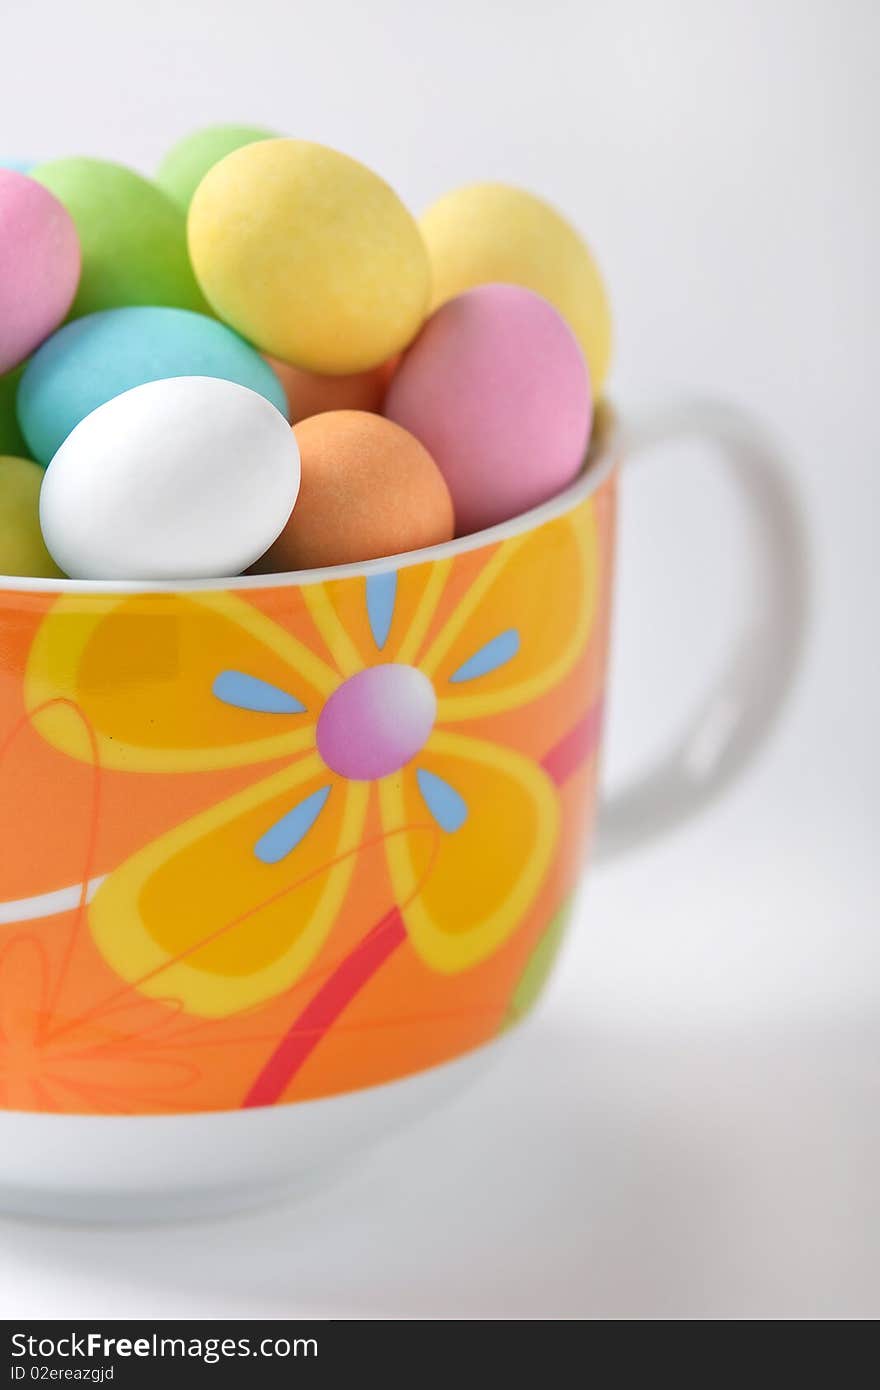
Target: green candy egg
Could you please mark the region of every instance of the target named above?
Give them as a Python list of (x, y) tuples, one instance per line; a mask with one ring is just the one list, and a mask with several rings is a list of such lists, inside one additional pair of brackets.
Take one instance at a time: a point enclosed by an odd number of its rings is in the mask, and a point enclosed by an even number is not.
[(266, 139), (276, 138), (275, 133), (261, 128), (232, 124), (213, 126), (193, 132), (176, 143), (164, 157), (156, 176), (156, 182), (179, 207), (186, 211), (196, 188), (208, 171), (225, 156), (244, 146)]
[(124, 166), (97, 159), (79, 157), (54, 160), (37, 166), (30, 175), (50, 190), (64, 204), (74, 221), (82, 249), (82, 272), (79, 286), (69, 317), (75, 317), (105, 309), (129, 305), (165, 305), (205, 312), (207, 306), (194, 278), (188, 255), (185, 216), (160, 188)]
[(0, 455), (0, 575), (57, 578), (63, 574), (50, 556), (42, 536), (39, 518), (39, 499), (44, 470), (34, 462), (23, 458)]
[(19, 426), (16, 407), (17, 391), (25, 364), (22, 364), (11, 371), (0, 376), (0, 455), (28, 455), (29, 451)]

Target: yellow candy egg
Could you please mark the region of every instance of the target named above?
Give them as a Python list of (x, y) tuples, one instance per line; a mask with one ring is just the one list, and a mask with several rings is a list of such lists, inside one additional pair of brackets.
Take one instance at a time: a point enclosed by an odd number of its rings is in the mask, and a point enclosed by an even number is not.
[(39, 519), (39, 497), (44, 471), (37, 463), (19, 457), (0, 456), (0, 575), (46, 577), (59, 577), (62, 573), (50, 556), (42, 536)]
[(250, 144), (228, 155), (211, 169), (196, 189), (189, 211), (188, 232), (191, 259), (202, 290), (218, 316), (267, 353), (298, 367), (326, 374), (350, 374), (373, 368), (406, 346), (416, 334), (428, 310), (430, 275), (427, 253), (416, 222), (390, 187), (362, 164), (329, 148), (301, 140), (277, 139)]
[(607, 373), (611, 352), (611, 316), (604, 285), (592, 255), (579, 233), (551, 206), (527, 191), (497, 183), (482, 183), (462, 187), (443, 196), (427, 210), (419, 222), (430, 256), (434, 290), (434, 307), (468, 289), (484, 283), (503, 282), (520, 285), (544, 296), (566, 320), (579, 340), (589, 368), (594, 399), (600, 395)]

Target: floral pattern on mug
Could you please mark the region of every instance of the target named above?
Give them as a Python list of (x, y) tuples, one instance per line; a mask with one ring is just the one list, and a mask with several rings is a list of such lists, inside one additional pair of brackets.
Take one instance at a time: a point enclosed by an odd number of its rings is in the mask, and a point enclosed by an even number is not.
[[(585, 792), (565, 788), (584, 764), (591, 764), (597, 738), (607, 629), (612, 496), (607, 486), (568, 514), (471, 554), (303, 585), (184, 593), (63, 595), (46, 608), (29, 645), (22, 694), (30, 727), (66, 763), (78, 763), (95, 774), (96, 817), (107, 819), (97, 788), (104, 782), (120, 796), (127, 785), (134, 820), (142, 791), (158, 830), (115, 862), (103, 863), (99, 825), (87, 883), (69, 914), (73, 962), (92, 954), (92, 965), (77, 972), (76, 1000), (64, 997), (64, 1020), (114, 1038), (105, 1107), (93, 1087), (85, 1108), (125, 1109), (125, 1078), (131, 1071), (130, 1110), (222, 1108), (325, 1094), (403, 1075), (458, 1054), (522, 1014), (520, 980), (543, 979), (558, 935), (536, 956), (545, 929), (570, 893), (579, 861)], [(25, 929), (47, 954), (46, 980), (69, 967), (52, 954), (49, 925), (33, 922)], [(76, 1108), (74, 1089), (55, 1086), (24, 1108)], [(133, 1081), (139, 1058), (155, 1052), (156, 1084), (148, 1099)], [(72, 993), (60, 978), (33, 1017), (57, 1012), (59, 999)], [(118, 1028), (125, 1010), (156, 1012), (146, 1030)], [(57, 1068), (58, 1050), (30, 1051)], [(0, 1072), (12, 1054), (0, 1032)]]

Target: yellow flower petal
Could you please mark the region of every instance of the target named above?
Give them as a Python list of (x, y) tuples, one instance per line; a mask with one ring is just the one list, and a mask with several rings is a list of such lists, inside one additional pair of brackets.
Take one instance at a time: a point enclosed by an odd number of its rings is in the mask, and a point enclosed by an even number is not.
[(405, 568), (399, 572), (395, 619), (390, 635), (390, 645), (396, 661), (411, 664), (415, 663), (452, 569), (452, 560), (443, 560)]
[[(361, 648), (366, 648), (369, 634), (361, 584), (346, 580), (304, 585), (302, 593), (313, 620), (341, 676), (348, 677), (363, 667), (366, 658), (361, 654)], [(356, 632), (360, 642), (351, 634)]]
[[(91, 904), (89, 920), (96, 943), (112, 968), (130, 985), (153, 997), (180, 1000), (187, 1012), (210, 1017), (226, 1016), (263, 1002), (294, 984), (312, 960), (331, 929), (348, 887), (366, 812), (368, 787), (336, 780), (315, 754), (181, 825), (138, 852), (105, 880)], [(259, 846), (306, 801), (315, 812), (298, 843), (286, 853), (260, 857)]]
[(417, 657), (451, 569), (451, 560), (402, 567), (398, 570), (382, 571), (363, 579), (335, 580), (304, 586), (302, 593), (313, 620), (341, 676), (347, 677), (368, 666), (393, 661), (412, 664)]
[[(434, 732), (415, 767), (379, 783), (383, 825), (388, 833), (410, 825), (420, 833), (389, 835), (386, 847), (396, 897), (416, 952), (435, 970), (450, 973), (467, 969), (492, 953), (514, 932), (536, 896), (550, 864), (559, 829), (560, 814), (556, 792), (543, 770), (515, 751), (457, 734)], [(433, 818), (422, 790), (426, 777), (440, 780), (460, 802), (463, 821), (456, 830), (438, 829), (433, 841), (423, 833), (425, 823)]]
[(582, 649), (593, 621), (598, 577), (598, 547), (593, 507), (588, 507), (504, 542), (485, 565), (419, 665), (433, 679), (438, 696), (438, 722), (456, 722), (495, 714), (534, 700), (562, 678)]
[[(194, 593), (185, 597), (169, 594), (59, 599), (42, 624), (31, 649), (24, 696), (31, 712), (50, 700), (68, 700), (78, 706), (95, 731), (103, 767), (152, 772), (218, 770), (297, 754), (314, 745), (314, 725), (324, 699), (339, 681), (334, 672), (294, 637), (253, 606), (229, 593)], [(291, 696), (305, 709), (290, 713), (269, 713), (234, 707), (213, 695), (214, 679), (225, 670), (239, 671)], [(82, 720), (61, 704), (38, 714), (34, 721), (43, 737), (67, 754), (88, 761), (92, 755)]]

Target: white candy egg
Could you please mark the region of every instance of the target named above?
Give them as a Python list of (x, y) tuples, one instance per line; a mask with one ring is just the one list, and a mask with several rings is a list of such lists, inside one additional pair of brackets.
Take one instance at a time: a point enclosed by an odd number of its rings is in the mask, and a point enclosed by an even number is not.
[(239, 574), (263, 554), (281, 532), (293, 508), (301, 482), (299, 450), (290, 424), (264, 396), (226, 379), (193, 376), (159, 380), (140, 385), (113, 398), (82, 419), (56, 452), (44, 476), (40, 499), (40, 520), (46, 544), (57, 564), (71, 577), (138, 580), (225, 577)]

